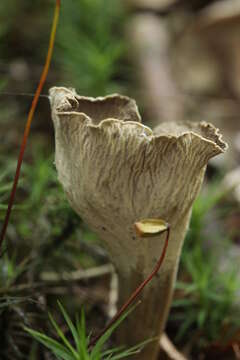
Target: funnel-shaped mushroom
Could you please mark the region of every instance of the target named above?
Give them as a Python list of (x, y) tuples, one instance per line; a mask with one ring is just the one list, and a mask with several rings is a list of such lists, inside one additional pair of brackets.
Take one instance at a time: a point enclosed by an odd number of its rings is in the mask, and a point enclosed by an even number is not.
[[(50, 95), (56, 142), (56, 163), (59, 179), (63, 186), (71, 205), (82, 218), (102, 239), (118, 271), (120, 288), (120, 302), (124, 302), (132, 292), (153, 269), (161, 253), (164, 243), (164, 235), (150, 238), (138, 237), (134, 230), (134, 223), (141, 219), (152, 218), (162, 218), (171, 225), (171, 232), (167, 254), (159, 274), (144, 291), (142, 295), (142, 303), (135, 312), (121, 326), (121, 342), (130, 345), (162, 333), (169, 310), (181, 249), (191, 213), (192, 204), (198, 193), (201, 185), (208, 160), (214, 156), (223, 152), (227, 147), (214, 127), (208, 123), (162, 124), (153, 131), (142, 124), (135, 102), (127, 97), (115, 95), (95, 99), (78, 96), (73, 90), (62, 88), (51, 88)], [(157, 342), (153, 342), (137, 359), (155, 359), (157, 352)]]

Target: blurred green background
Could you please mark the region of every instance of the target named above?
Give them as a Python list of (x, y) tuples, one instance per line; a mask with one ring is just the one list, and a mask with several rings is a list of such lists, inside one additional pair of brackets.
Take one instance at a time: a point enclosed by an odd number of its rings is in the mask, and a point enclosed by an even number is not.
[[(86, 312), (88, 329), (100, 329), (106, 320), (109, 285), (109, 274), (97, 280), (56, 282), (50, 286), (46, 278), (51, 273), (60, 274), (107, 263), (108, 259), (96, 237), (70, 208), (57, 179), (54, 163), (54, 140), (48, 98), (43, 96), (39, 102), (27, 148), (15, 205), (0, 262), (0, 359), (49, 359), (46, 350), (32, 341), (22, 329), (22, 324), (51, 333), (46, 320), (48, 309), (56, 310), (56, 299), (60, 299), (73, 317), (83, 304)], [(219, 345), (225, 344), (226, 351), (231, 350), (231, 342), (239, 340), (240, 323), (238, 297), (240, 287), (238, 263), (230, 260), (222, 268), (222, 256), (231, 252), (233, 244), (240, 243), (233, 218), (239, 220), (239, 208), (237, 203), (223, 191), (220, 185), (224, 175), (224, 170), (212, 166), (209, 171), (204, 190), (195, 204), (190, 229), (185, 243), (174, 301), (167, 329), (170, 338), (180, 347), (189, 346), (193, 359), (210, 358), (216, 350), (220, 360), (224, 350)], [(100, 96), (114, 92), (124, 93), (129, 95), (136, 94), (138, 85), (135, 80), (136, 71), (134, 61), (130, 60), (127, 39), (125, 35), (125, 25), (130, 15), (119, 0), (63, 0), (52, 64), (43, 93), (47, 96), (49, 87), (57, 85), (73, 87), (82, 95)], [(44, 0), (1, 0), (0, 7), (0, 221), (3, 221), (15, 169), (17, 156), (27, 114), (42, 68), (46, 54), (54, 6), (54, 1)]]

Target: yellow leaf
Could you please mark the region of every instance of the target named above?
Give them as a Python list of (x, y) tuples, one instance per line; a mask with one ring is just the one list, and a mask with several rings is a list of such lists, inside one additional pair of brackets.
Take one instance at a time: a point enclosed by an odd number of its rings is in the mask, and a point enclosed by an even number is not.
[(164, 232), (169, 228), (169, 224), (165, 221), (161, 219), (144, 219), (135, 223), (135, 229), (138, 236), (143, 237), (151, 237), (156, 236)]

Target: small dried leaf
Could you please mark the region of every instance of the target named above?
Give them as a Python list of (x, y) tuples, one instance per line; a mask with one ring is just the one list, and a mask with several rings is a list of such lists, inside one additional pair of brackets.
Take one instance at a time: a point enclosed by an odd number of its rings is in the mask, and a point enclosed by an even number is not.
[(169, 228), (169, 224), (163, 220), (161, 219), (144, 219), (135, 223), (135, 229), (138, 236), (143, 237), (152, 237), (160, 234), (165, 231)]

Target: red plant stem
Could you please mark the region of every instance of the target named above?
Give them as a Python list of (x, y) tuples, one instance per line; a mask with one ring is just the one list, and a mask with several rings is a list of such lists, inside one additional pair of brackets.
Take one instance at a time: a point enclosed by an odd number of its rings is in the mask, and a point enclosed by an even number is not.
[(95, 345), (95, 344), (99, 339), (122, 315), (127, 309), (134, 301), (139, 295), (144, 288), (153, 278), (158, 272), (159, 271), (165, 257), (168, 245), (170, 233), (170, 228), (169, 224), (165, 232), (167, 232), (165, 241), (163, 249), (160, 257), (158, 261), (156, 266), (152, 272), (140, 285), (132, 294), (119, 310), (115, 316), (112, 319), (100, 333), (89, 343), (89, 348)]
[(31, 125), (36, 108), (42, 89), (46, 80), (51, 61), (55, 41), (56, 33), (60, 10), (60, 0), (56, 0), (56, 4), (55, 9), (52, 26), (50, 37), (48, 50), (45, 63), (39, 82), (37, 89), (34, 96), (28, 116), (21, 145), (17, 165), (14, 180), (11, 192), (7, 210), (4, 221), (0, 236), (0, 249), (1, 251), (2, 244), (5, 237), (6, 232), (8, 225), (14, 201), (17, 187), (19, 179), (23, 158), (29, 134)]

